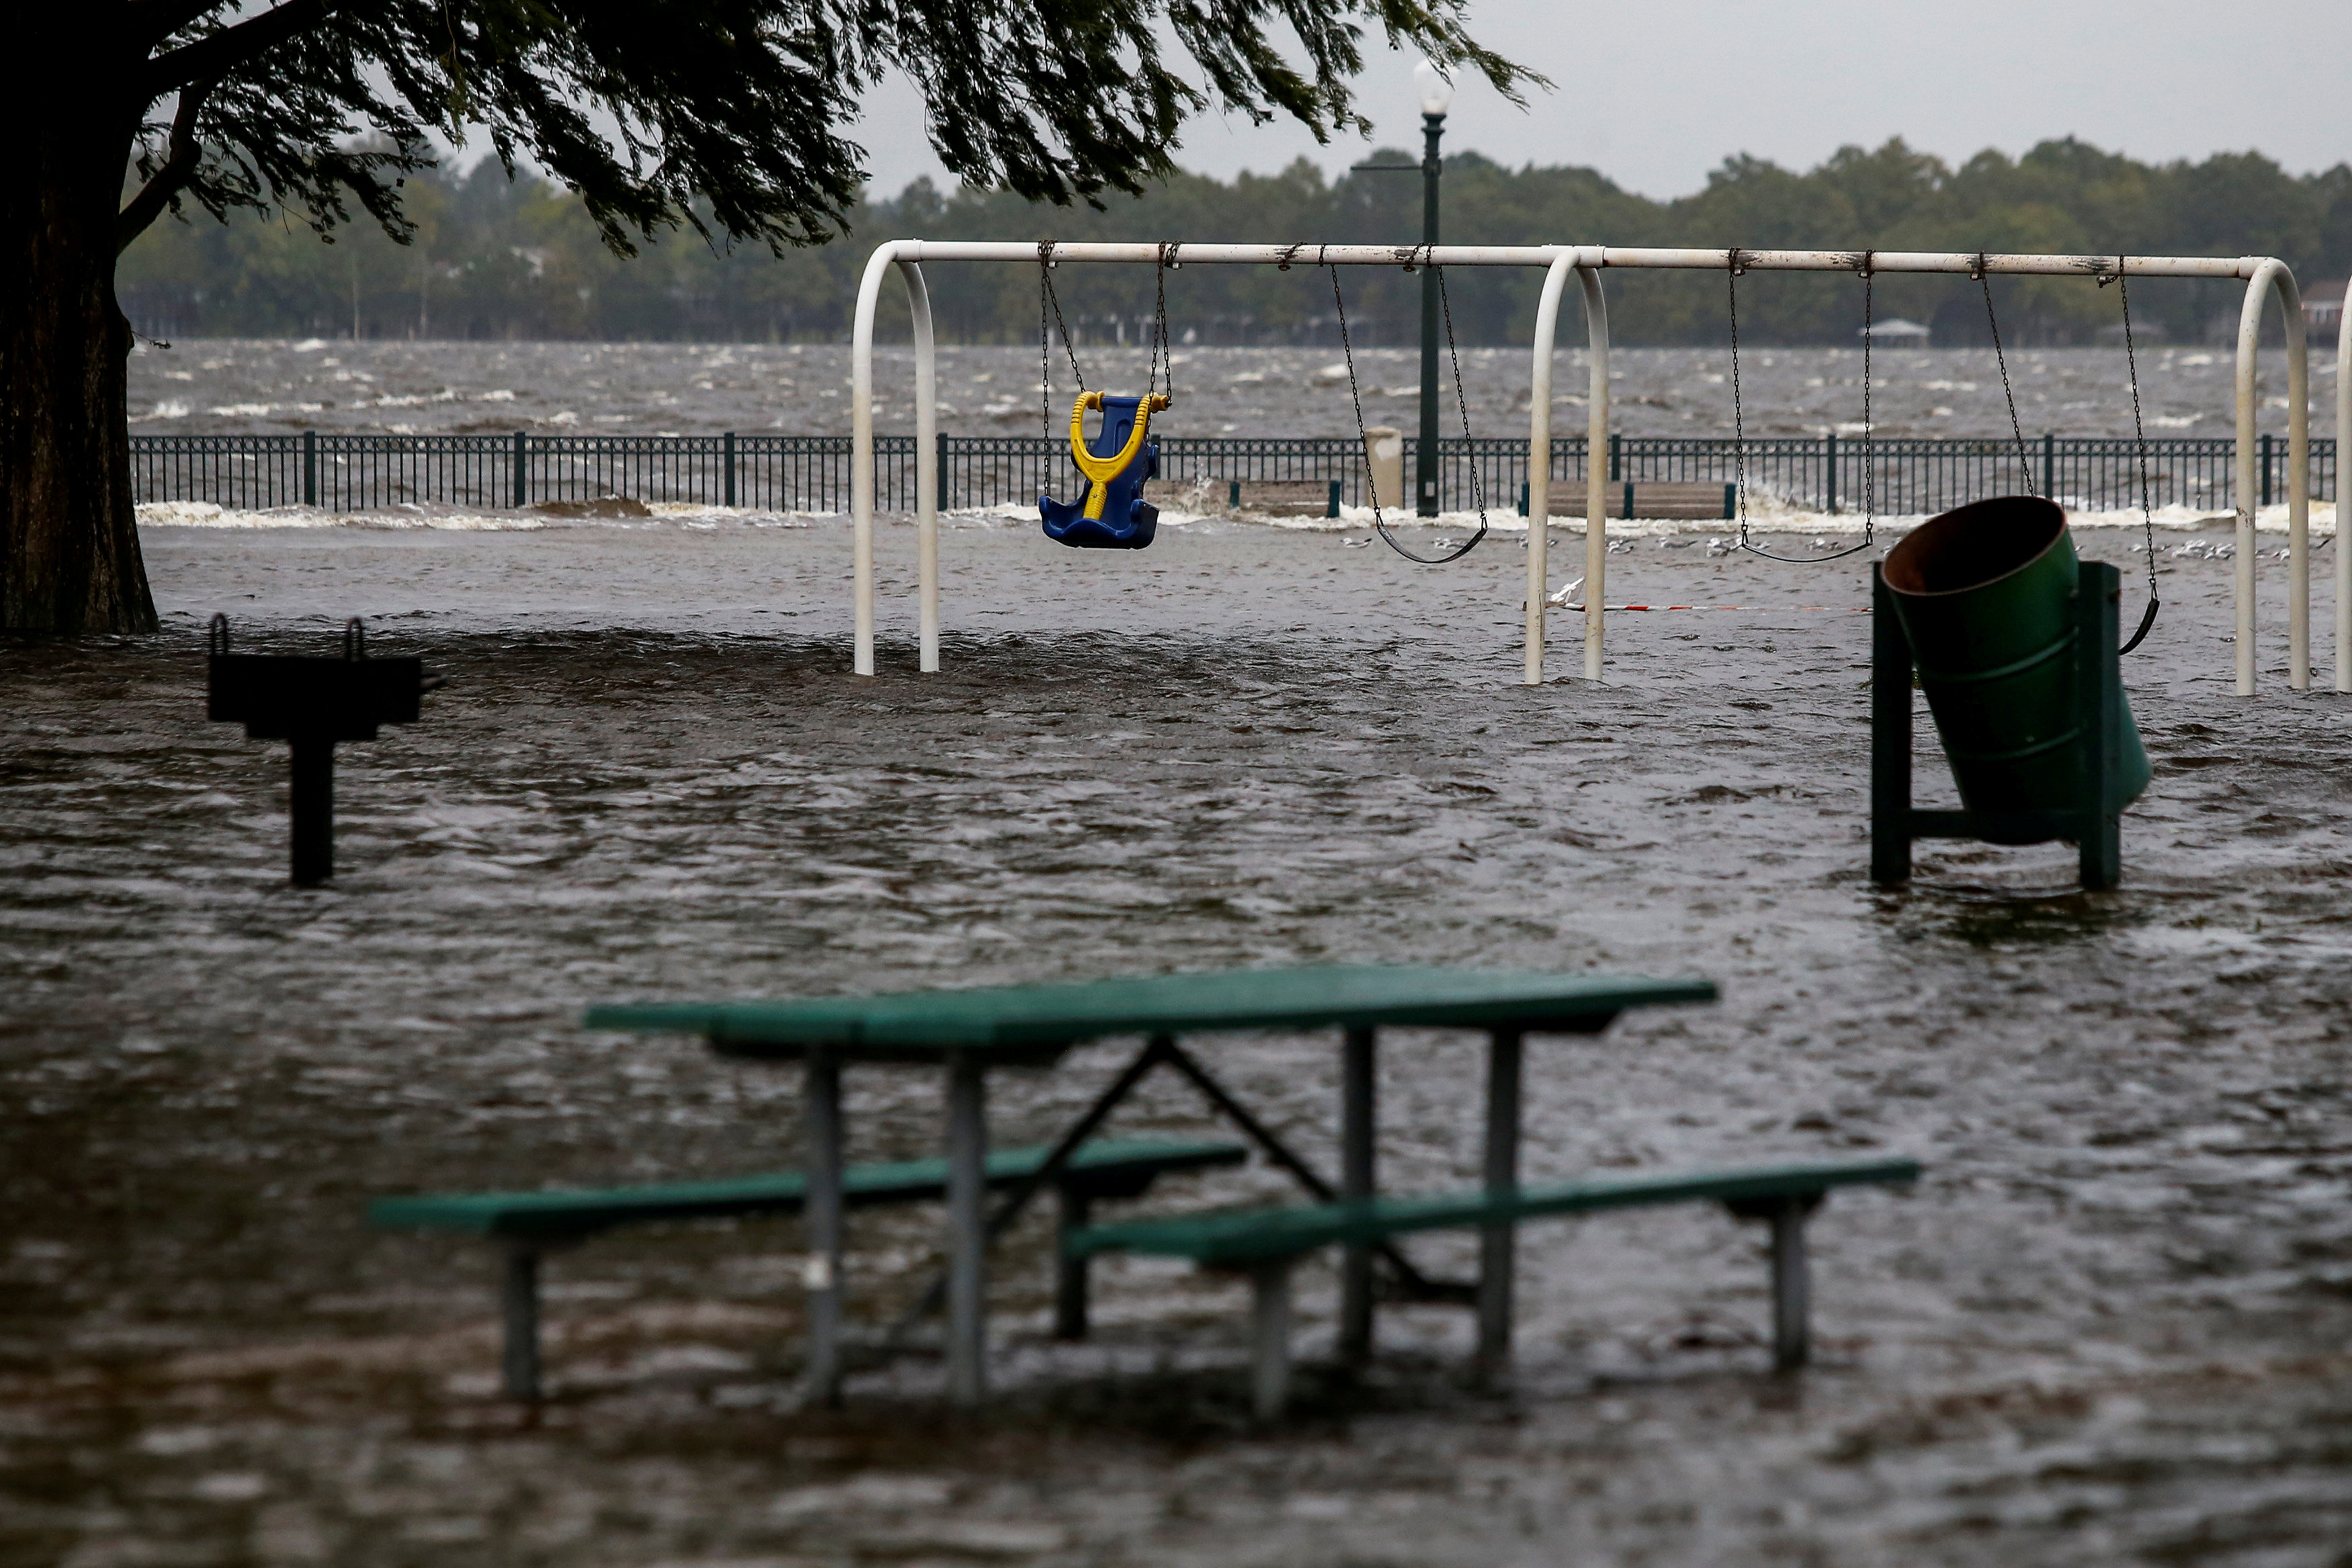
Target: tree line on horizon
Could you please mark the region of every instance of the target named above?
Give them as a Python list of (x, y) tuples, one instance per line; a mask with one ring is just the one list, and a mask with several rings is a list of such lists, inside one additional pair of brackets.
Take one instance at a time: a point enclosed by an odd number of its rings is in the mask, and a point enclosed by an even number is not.
[[(303, 224), (246, 215), (158, 224), (121, 256), (116, 287), (135, 329), (156, 337), (194, 336), (730, 341), (843, 341), (866, 253), (881, 239), (1400, 241), (1419, 236), (1421, 183), (1416, 173), (1352, 172), (1333, 179), (1305, 159), (1274, 174), (1175, 175), (1137, 198), (1110, 194), (1100, 208), (1033, 204), (1007, 192), (939, 189), (927, 179), (852, 210), (850, 237), (775, 256), (757, 246), (719, 249), (685, 232), (625, 258), (611, 253), (578, 196), (530, 173), (513, 180), (488, 158), (466, 173), (437, 168), (407, 178), (413, 244), (397, 246), (371, 225), (346, 229), (326, 245)], [(2042, 142), (2018, 159), (1987, 150), (1955, 168), (1895, 139), (1873, 151), (1851, 146), (1801, 173), (1746, 155), (1726, 161), (1694, 194), (1662, 202), (1625, 191), (1591, 168), (1503, 165), (1472, 151), (1445, 159), (1443, 220), (1447, 242), (2281, 256), (2307, 287), (2352, 268), (2352, 164), (2299, 176), (2253, 152), (2151, 165), (2070, 139)], [(1170, 332), (1181, 342), (1337, 345), (1329, 274), (1303, 265), (1293, 268), (1181, 267), (1166, 277)], [(1845, 277), (1749, 273), (1740, 283), (1741, 338), (1755, 344), (1853, 344), (1863, 321), (1862, 284)], [(1034, 343), (1041, 299), (1034, 267), (935, 263), (925, 269), (942, 341)], [(1622, 273), (1609, 277), (1612, 338), (1627, 344), (1722, 344), (1729, 333), (1722, 275)], [(2106, 342), (2121, 324), (2115, 292), (2077, 278), (2000, 278), (1993, 287), (2004, 343)], [(1151, 268), (1063, 266), (1053, 276), (1062, 315), (1082, 342), (1142, 341), (1153, 318)], [(1522, 344), (1533, 326), (1533, 276), (1498, 269), (1458, 269), (1446, 280), (1456, 336), (1465, 345)], [(1983, 294), (1966, 277), (1888, 275), (1876, 280), (1875, 315), (1926, 322), (1940, 345), (1990, 342)], [(2163, 280), (2135, 290), (2135, 323), (2149, 340), (2195, 341), (2234, 331), (2241, 285)], [(1348, 269), (1341, 277), (1354, 340), (1394, 344), (1418, 340), (1419, 279), (1385, 269)], [(879, 332), (904, 337), (903, 296), (886, 287)], [(1408, 162), (1391, 150), (1367, 161)]]

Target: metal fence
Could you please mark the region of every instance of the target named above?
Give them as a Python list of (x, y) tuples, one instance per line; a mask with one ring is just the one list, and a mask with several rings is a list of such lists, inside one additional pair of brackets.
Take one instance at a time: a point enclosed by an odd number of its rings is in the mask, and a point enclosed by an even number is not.
[[(1804, 507), (1832, 512), (1931, 513), (1984, 496), (2033, 490), (2076, 510), (2115, 510), (2137, 507), (2141, 496), (2137, 445), (2128, 439), (2042, 436), (2021, 450), (2015, 442), (1994, 439), (1861, 439), (1833, 435), (1819, 438), (1774, 438), (1748, 442), (1745, 466), (1748, 486)], [(2147, 443), (2147, 490), (2151, 504), (2222, 509), (2233, 505), (2235, 442), (2226, 438), (2165, 438)], [(1609, 476), (1613, 479), (1730, 482), (1740, 471), (1735, 444), (1718, 439), (1622, 437), (1612, 439)], [(2257, 455), (2261, 505), (2285, 498), (2286, 442), (2265, 434)], [(2329, 499), (2335, 493), (2336, 452), (2332, 440), (2311, 442), (2315, 496)]]
[[(847, 436), (756, 434), (652, 436), (303, 434), (131, 436), (134, 490), (141, 501), (203, 501), (238, 510), (301, 505), (360, 511), (415, 503), (504, 509), (605, 497), (819, 513), (848, 510), (852, 444)], [(2027, 474), (2033, 488), (2077, 509), (2123, 509), (2138, 504), (2138, 450), (2130, 439), (2042, 436), (2024, 449), (2000, 440), (1890, 438), (1873, 441), (1834, 435), (1749, 440), (1743, 466), (1749, 493), (1828, 512), (1930, 513), (1990, 494), (2015, 493)], [(1161, 481), (1177, 491), (1241, 481), (1339, 481), (1349, 505), (1365, 504), (1365, 462), (1352, 437), (1173, 437), (1161, 439)], [(1072, 496), (1081, 482), (1065, 443), (1029, 436), (939, 436), (939, 502), (944, 509), (1031, 505), (1042, 491)], [(1440, 442), (1441, 506), (1523, 511), (1528, 471), (1525, 442), (1492, 437)], [(2148, 443), (2148, 482), (2153, 503), (2222, 510), (2233, 507), (2234, 441), (2225, 438), (2165, 438)], [(1724, 438), (1612, 436), (1605, 460), (1611, 481), (1732, 482), (1742, 469), (1736, 444)], [(913, 509), (917, 442), (904, 434), (876, 437), (877, 506), (887, 512)], [(1555, 516), (1580, 507), (1588, 455), (1583, 436), (1554, 440), (1550, 473)], [(2284, 438), (2263, 435), (2257, 457), (2261, 505), (2286, 498), (2287, 455)], [(2335, 497), (2338, 458), (2333, 440), (2311, 441), (2314, 498)], [(1414, 471), (1417, 442), (1405, 438), (1404, 470)]]

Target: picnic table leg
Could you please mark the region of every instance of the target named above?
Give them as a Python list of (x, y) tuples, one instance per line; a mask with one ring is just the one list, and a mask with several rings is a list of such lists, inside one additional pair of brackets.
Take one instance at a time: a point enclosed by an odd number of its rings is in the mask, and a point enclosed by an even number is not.
[[(1488, 1071), (1484, 1186), (1490, 1196), (1516, 1190), (1518, 1185), (1522, 1038), (1517, 1032), (1497, 1030), (1490, 1036)], [(1483, 1376), (1496, 1374), (1507, 1365), (1511, 1353), (1515, 1260), (1515, 1226), (1505, 1223), (1483, 1228), (1477, 1300), (1477, 1366)]]
[(950, 1400), (966, 1408), (980, 1406), (985, 1395), (984, 1256), (986, 1244), (984, 1218), (986, 1140), (983, 1067), (968, 1054), (959, 1052), (949, 1064), (948, 1129), (949, 1314), (947, 1355)]
[(1066, 1180), (1060, 1186), (1057, 1231), (1057, 1272), (1055, 1337), (1066, 1341), (1084, 1341), (1089, 1332), (1088, 1307), (1089, 1258), (1073, 1257), (1060, 1243), (1074, 1232), (1084, 1228), (1091, 1222), (1092, 1202), (1090, 1196)]
[[(1070, 1159), (1121, 1102), (1173, 1049), (1172, 1036), (1157, 1035), (1077, 1121), (1064, 1133), (1038, 1171), (1014, 1186), (988, 1218), (984, 1235), (990, 1244), (1011, 1226), (1037, 1191), (1049, 1183), (1062, 1182), (1066, 1196), (1071, 1188), (1064, 1179)], [(896, 1348), (919, 1322), (939, 1312), (947, 1296), (948, 1276), (936, 1273), (923, 1293), (904, 1312), (885, 1335), (886, 1346)], [(1078, 1264), (1079, 1288), (1084, 1290), (1087, 1265)]]
[[(1376, 1030), (1370, 1027), (1348, 1029), (1343, 1051), (1341, 1138), (1341, 1197), (1348, 1202), (1370, 1202), (1376, 1193)], [(1342, 1249), (1339, 1356), (1344, 1364), (1361, 1366), (1370, 1359), (1374, 1336), (1373, 1251), (1368, 1245), (1355, 1244)]]
[(1770, 1215), (1775, 1369), (1785, 1373), (1802, 1367), (1809, 1359), (1809, 1279), (1804, 1227), (1811, 1205), (1801, 1199), (1791, 1199), (1776, 1207)]
[(1290, 1379), (1291, 1275), (1294, 1259), (1280, 1259), (1261, 1264), (1252, 1270), (1253, 1301), (1253, 1408), (1257, 1420), (1270, 1422), (1279, 1418), (1286, 1406)]
[(502, 1379), (507, 1398), (533, 1403), (541, 1397), (541, 1336), (539, 1276), (540, 1251), (527, 1245), (510, 1244), (505, 1250), (502, 1299), (503, 1331)]
[(843, 1135), (839, 1059), (828, 1051), (811, 1051), (806, 1059), (806, 1178), (803, 1211), (807, 1253), (804, 1276), (807, 1322), (807, 1378), (812, 1397), (829, 1406), (840, 1404), (843, 1366), (841, 1348), (841, 1293)]

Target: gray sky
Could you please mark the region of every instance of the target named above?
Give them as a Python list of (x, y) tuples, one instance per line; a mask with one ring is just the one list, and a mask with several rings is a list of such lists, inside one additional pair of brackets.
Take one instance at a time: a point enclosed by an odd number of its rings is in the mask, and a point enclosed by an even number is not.
[[(1792, 167), (1810, 167), (1846, 142), (1874, 146), (1895, 135), (1954, 162), (1990, 145), (2014, 155), (2043, 139), (2069, 135), (2150, 162), (2256, 149), (2301, 173), (2352, 159), (2352, 96), (2346, 72), (2352, 10), (2313, 0), (2223, 6), (2165, 0), (2085, 6), (1989, 0), (1960, 6), (1847, 0), (1801, 0), (1795, 5), (1674, 0), (1584, 6), (1534, 0), (1471, 0), (1473, 34), (1556, 83), (1520, 112), (1479, 82), (1462, 85), (1448, 124), (1447, 148), (1478, 151), (1507, 164), (1590, 164), (1627, 188), (1659, 198), (1693, 192), (1725, 157), (1745, 152)], [(1286, 122), (1260, 128), (1211, 119), (1194, 124), (1177, 157), (1185, 167), (1225, 178), (1244, 169), (1269, 172), (1304, 154), (1337, 172), (1367, 151), (1353, 140), (1318, 150), (1311, 137)], [(869, 151), (877, 192), (891, 195), (922, 172), (947, 183), (923, 138), (920, 100), (903, 82), (875, 95), (854, 134)], [(1359, 87), (1383, 142), (1418, 146), (1419, 121), (1408, 57), (1372, 55)]]

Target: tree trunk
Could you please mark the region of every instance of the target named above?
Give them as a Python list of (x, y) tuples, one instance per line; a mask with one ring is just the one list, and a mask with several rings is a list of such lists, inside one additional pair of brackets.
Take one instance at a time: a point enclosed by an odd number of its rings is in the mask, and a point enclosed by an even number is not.
[(12, 151), (0, 168), (0, 631), (37, 634), (150, 632), (158, 624), (140, 551), (131, 481), (126, 405), (130, 328), (115, 298), (116, 220), (130, 140), (130, 122), (89, 78), (57, 68), (65, 54), (28, 47), (0, 77), (0, 143)]

